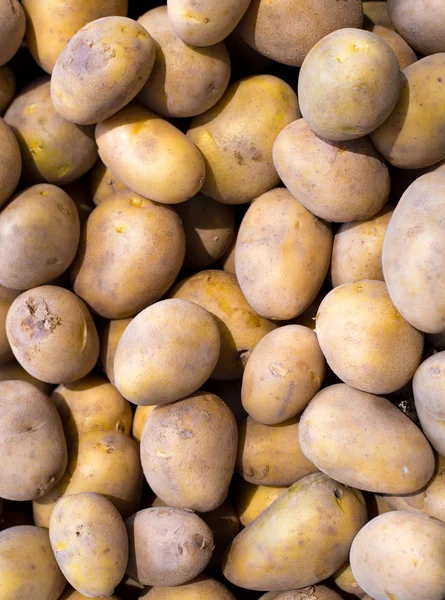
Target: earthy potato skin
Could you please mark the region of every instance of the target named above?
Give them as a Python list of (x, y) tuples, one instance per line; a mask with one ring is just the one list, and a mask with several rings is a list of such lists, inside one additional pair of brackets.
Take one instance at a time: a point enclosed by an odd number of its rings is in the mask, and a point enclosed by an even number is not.
[(157, 407), (149, 416), (143, 431), (141, 443), (141, 461), (146, 479), (154, 493), (169, 506), (207, 512), (214, 510), (224, 502), (233, 473), (236, 455), (238, 435), (235, 418), (226, 404), (217, 396), (204, 392), (199, 392), (176, 403)]
[(300, 315), (313, 301), (320, 289), (329, 267), (332, 245), (332, 232), (330, 226), (316, 217), (305, 208), (284, 188), (277, 188), (258, 197), (245, 214), (238, 233), (235, 257), (236, 276), (243, 293), (249, 303), (256, 312), (265, 318), (288, 320)]
[(0, 9), (0, 34), (2, 41), (0, 52), (0, 66), (4, 65), (15, 55), (19, 48), (25, 33), (26, 23), (25, 13), (19, 0), (9, 0), (1, 2)]
[[(430, 446), (419, 428), (395, 406), (386, 399), (357, 390), (344, 384), (337, 384), (328, 387), (319, 392), (311, 401), (301, 417), (299, 429), (299, 443), (304, 454), (320, 470), (341, 483), (367, 491), (382, 493), (404, 494), (418, 491), (430, 480), (434, 472), (434, 456)], [(325, 436), (326, 426), (329, 422), (329, 440)]]
[(259, 600), (341, 600), (341, 597), (334, 591), (324, 586), (320, 585), (303, 588), (298, 590), (274, 593), (276, 592), (269, 592), (261, 596)]
[(366, 27), (367, 30), (379, 36), (386, 41), (393, 51), (399, 61), (400, 70), (403, 70), (418, 60), (414, 51), (398, 33), (392, 28), (386, 26), (376, 25), (371, 25)]
[(6, 328), (9, 343), (16, 359), (31, 375), (42, 381), (55, 384), (66, 383), (78, 380), (91, 371), (97, 360), (99, 352), (99, 341), (95, 325), (84, 303), (72, 293), (60, 287), (47, 285), (38, 287), (23, 293), (12, 304), (7, 315)]
[(441, 0), (431, 0), (420, 7), (418, 3), (413, 0), (388, 0), (388, 10), (390, 18), (396, 29), (406, 42), (422, 55), (429, 55), (437, 53), (445, 52), (445, 42), (443, 39), (443, 30), (445, 26), (445, 7)]
[[(79, 296), (98, 314), (109, 319), (119, 319), (133, 316), (160, 298), (174, 282), (181, 268), (185, 253), (185, 237), (180, 218), (171, 207), (157, 204), (129, 190), (112, 196), (95, 208), (84, 227), (78, 254), (71, 271), (74, 292)], [(123, 278), (126, 283), (122, 286)]]
[(282, 80), (271, 75), (258, 75), (245, 78), (231, 84), (219, 102), (212, 108), (193, 120), (187, 133), (188, 138), (195, 143), (204, 157), (206, 165), (206, 176), (202, 189), (203, 193), (222, 203), (231, 204), (241, 204), (249, 202), (277, 185), (280, 181), (272, 161), (272, 149), (275, 138), (284, 126), (300, 117), (296, 94), (289, 85)]
[(15, 526), (7, 529), (0, 533), (0, 564), (1, 596), (5, 599), (18, 600), (32, 597), (36, 600), (57, 600), (65, 587), (66, 581), (57, 564), (52, 551), (47, 530), (32, 526)]
[(381, 37), (364, 30), (346, 28), (334, 32), (326, 36), (311, 49), (305, 60), (300, 72), (298, 90), (301, 113), (310, 127), (317, 135), (335, 141), (351, 140), (367, 135), (381, 125), (390, 115), (396, 105), (399, 91), (400, 70), (397, 58), (389, 46)]
[(126, 319), (112, 320), (105, 323), (99, 332), (100, 344), (100, 359), (102, 367), (110, 382), (115, 386), (114, 371), (114, 360), (117, 346), (125, 330), (132, 320), (132, 318), (128, 318)]
[[(346, 561), (352, 540), (366, 521), (366, 507), (361, 491), (346, 488), (321, 473), (315, 473), (294, 484), (252, 523), (239, 534), (228, 548), (223, 566), (223, 573), (227, 579), (236, 585), (248, 589), (278, 591), (312, 585), (332, 575)], [(283, 561), (283, 551), (288, 559)]]
[(26, 40), (32, 56), (36, 61), (47, 73), (51, 73), (59, 55), (73, 35), (88, 23), (100, 18), (112, 15), (126, 16), (128, 7), (128, 0), (89, 0), (87, 4), (82, 0), (67, 0), (61, 7), (57, 0), (23, 0), (22, 4), (26, 12), (28, 24), (26, 34)]
[(186, 136), (170, 123), (143, 107), (134, 104), (127, 106), (105, 121), (96, 125), (96, 140), (103, 163), (126, 185), (137, 193), (154, 201), (166, 204), (176, 204), (192, 198), (202, 187), (205, 177), (205, 166), (203, 158), (196, 147)]
[(141, 16), (138, 21), (149, 33), (153, 39), (156, 47), (156, 58), (151, 75), (139, 94), (138, 100), (149, 109), (164, 117), (191, 117), (202, 113), (214, 106), (225, 92), (230, 79), (231, 67), (229, 55), (223, 43), (212, 45), (203, 50), (187, 44), (174, 32), (167, 13), (167, 6), (164, 5), (153, 9)]
[(38, 388), (42, 392), (48, 395), (50, 395), (53, 389), (52, 385), (41, 381), (35, 378), (31, 375), (15, 360), (10, 360), (12, 361), (0, 365), (0, 382), (12, 380), (16, 380), (28, 382)]
[(326, 0), (278, 0), (270, 3), (264, 0), (252, 0), (247, 11), (238, 28), (243, 38), (252, 48), (275, 61), (294, 66), (301, 66), (310, 49), (322, 38), (335, 30), (347, 27), (361, 27), (363, 19), (362, 3), (357, 0), (333, 3)]
[(443, 399), (445, 363), (445, 352), (442, 351), (434, 354), (427, 359), (420, 365), (415, 374), (413, 380), (413, 388), (416, 410), (423, 430), (426, 436), (435, 449), (442, 455), (445, 455), (445, 439), (443, 423), (445, 420), (445, 405)]
[(128, 189), (127, 186), (117, 179), (111, 171), (103, 164), (101, 160), (98, 160), (90, 172), (90, 194), (94, 204), (98, 205), (99, 204), (109, 197)]
[(240, 521), (243, 526), (248, 526), (274, 502), (279, 497), (287, 490), (287, 486), (277, 486), (255, 485), (240, 479), (237, 483), (237, 502), (236, 507)]
[[(6, 318), (9, 308), (14, 300), (20, 293), (19, 291), (12, 290), (0, 285), (0, 366), (5, 364), (13, 359), (13, 354), (8, 341), (6, 333)], [(0, 368), (0, 380), (2, 380), (1, 366)]]
[(307, 209), (319, 217), (330, 221), (343, 223), (372, 217), (381, 209), (388, 199), (390, 188), (390, 178), (388, 169), (383, 159), (373, 147), (368, 137), (337, 143), (320, 138), (312, 131), (304, 119), (300, 119), (288, 125), (278, 134), (273, 147), (273, 155), (275, 167), (283, 183), (294, 197)]
[(0, 68), (0, 115), (2, 115), (14, 97), (16, 88), (16, 84), (15, 77), (12, 70), (6, 65), (1, 67)]
[(155, 59), (155, 48), (152, 38), (139, 23), (125, 17), (109, 16), (88, 23), (71, 38), (57, 59), (51, 78), (51, 96), (55, 109), (68, 121), (84, 125), (95, 124), (108, 118), (129, 103), (143, 87), (151, 73)]
[(4, 120), (0, 117), (0, 144), (2, 148), (2, 154), (0, 158), (0, 207), (3, 206), (8, 199), (13, 193), (20, 179), (22, 168), (22, 160), (20, 152), (20, 148), (16, 138), (12, 130)]
[(201, 575), (193, 580), (180, 586), (168, 587), (155, 587), (151, 588), (140, 597), (140, 600), (195, 600), (199, 597), (199, 600), (235, 600), (233, 594), (220, 582), (205, 575)]

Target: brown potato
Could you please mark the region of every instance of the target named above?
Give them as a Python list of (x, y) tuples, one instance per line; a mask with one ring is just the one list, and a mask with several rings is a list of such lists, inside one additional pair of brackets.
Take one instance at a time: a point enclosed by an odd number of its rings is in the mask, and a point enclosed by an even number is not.
[(249, 483), (242, 479), (237, 480), (237, 502), (236, 507), (240, 521), (243, 526), (248, 526), (274, 502), (279, 497), (288, 489), (286, 486), (276, 486), (256, 485)]
[(116, 350), (119, 342), (125, 330), (132, 320), (132, 318), (107, 321), (102, 327), (99, 333), (100, 341), (100, 359), (102, 367), (110, 382), (115, 386), (114, 371), (114, 362)]
[(121, 181), (117, 179), (111, 171), (103, 164), (101, 160), (98, 160), (90, 172), (90, 194), (95, 205), (98, 205), (106, 199), (122, 191), (126, 191), (128, 188)]
[(0, 365), (0, 382), (12, 380), (17, 380), (26, 382), (31, 384), (38, 388), (42, 392), (47, 395), (50, 395), (53, 389), (52, 385), (37, 379), (28, 373), (15, 359), (9, 362)]
[(428, 55), (445, 52), (445, 42), (443, 39), (443, 30), (445, 26), (445, 6), (441, 0), (428, 0), (428, 2), (420, 4), (414, 0), (388, 0), (388, 10), (390, 18), (396, 29), (407, 43), (423, 55)]
[[(9, 308), (14, 300), (20, 293), (20, 292), (12, 290), (0, 285), (0, 365), (7, 363), (13, 359), (13, 354), (8, 341), (6, 333), (6, 318)], [(2, 373), (0, 368), (0, 382), (2, 379)]]
[(14, 74), (12, 70), (7, 66), (2, 66), (0, 69), (0, 115), (2, 115), (14, 97), (16, 88), (16, 83)]
[(0, 66), (4, 65), (13, 58), (20, 46), (25, 33), (26, 23), (25, 14), (22, 6), (19, 0), (5, 0), (0, 3), (0, 37), (2, 41), (0, 52)]
[(2, 149), (2, 154), (0, 158), (0, 207), (4, 205), (16, 188), (20, 178), (22, 167), (22, 162), (19, 145), (15, 136), (12, 130), (2, 118), (0, 118), (0, 145)]
[(220, 582), (205, 575), (201, 575), (193, 580), (180, 586), (168, 587), (155, 587), (151, 588), (138, 598), (140, 600), (231, 600), (235, 600), (233, 594)]
[(371, 25), (366, 27), (367, 30), (379, 36), (386, 41), (393, 51), (399, 61), (400, 70), (403, 70), (410, 65), (417, 61), (417, 57), (414, 51), (406, 42), (404, 38), (391, 28), (384, 26), (371, 24)]

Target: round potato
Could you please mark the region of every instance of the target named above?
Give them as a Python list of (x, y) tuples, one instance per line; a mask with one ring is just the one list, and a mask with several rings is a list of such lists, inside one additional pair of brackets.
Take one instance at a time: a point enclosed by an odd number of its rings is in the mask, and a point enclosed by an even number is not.
[(445, 27), (445, 4), (440, 0), (394, 0), (388, 0), (388, 13), (395, 28), (407, 43), (424, 56), (439, 53), (445, 52), (445, 42), (443, 38), (443, 31)]
[(10, 362), (0, 365), (0, 382), (12, 380), (17, 380), (26, 382), (31, 384), (38, 388), (42, 392), (47, 395), (50, 395), (53, 389), (52, 385), (37, 379), (31, 375), (15, 360), (11, 360)]
[(141, 405), (136, 407), (136, 410), (134, 414), (132, 430), (132, 437), (137, 443), (141, 442), (143, 430), (146, 422), (149, 416), (153, 411), (156, 407), (156, 405), (151, 405), (145, 406)]
[(155, 587), (151, 588), (140, 597), (139, 600), (197, 600), (198, 597), (201, 600), (235, 600), (235, 598), (229, 590), (220, 582), (205, 575), (201, 575), (193, 580), (180, 586), (168, 587)]
[(342, 567), (333, 575), (333, 579), (338, 588), (348, 594), (352, 594), (361, 598), (366, 594), (359, 585), (356, 580), (352, 572), (349, 562)]
[(5, 499), (21, 501), (33, 500), (46, 494), (61, 478), (67, 466), (67, 448), (59, 415), (47, 396), (31, 384), (21, 381), (6, 381), (0, 383), (0, 460), (2, 467), (0, 478), (0, 496)]
[(334, 591), (322, 585), (313, 586), (302, 588), (298, 590), (281, 592), (269, 592), (261, 596), (259, 600), (342, 600), (342, 598)]
[(386, 0), (363, 1), (364, 23), (364, 28), (367, 29), (371, 25), (377, 25), (394, 30), (394, 26), (391, 21), (389, 14)]
[(343, 223), (372, 217), (381, 209), (388, 199), (390, 188), (390, 178), (388, 169), (383, 159), (376, 151), (367, 137), (338, 143), (322, 139), (313, 132), (304, 119), (299, 119), (285, 127), (276, 138), (273, 149), (274, 164), (283, 183), (294, 197), (307, 209), (317, 216), (330, 221)]
[(422, 363), (417, 370), (413, 379), (413, 388), (416, 410), (423, 430), (432, 445), (440, 454), (445, 455), (445, 430), (444, 426), (445, 418), (445, 412), (444, 391), (445, 381), (444, 377), (445, 371), (445, 352), (443, 351), (434, 354)]
[(12, 70), (7, 66), (2, 66), (0, 69), (0, 116), (4, 112), (14, 97), (16, 88), (16, 83), (14, 74)]
[(73, 382), (80, 379), (91, 371), (97, 360), (99, 352), (99, 339), (94, 322), (84, 303), (71, 292), (60, 287), (47, 285), (35, 288), (23, 293), (14, 301), (9, 310), (6, 321), (6, 330), (9, 343), (16, 359), (32, 376), (44, 382), (56, 384)]
[[(20, 293), (19, 291), (12, 290), (0, 285), (0, 365), (7, 363), (13, 359), (13, 354), (8, 341), (6, 333), (6, 318), (9, 308), (14, 300)], [(0, 368), (0, 382), (2, 379), (2, 374)], [(1, 212), (0, 214), (0, 220), (1, 218)]]
[(13, 58), (20, 46), (25, 33), (26, 23), (25, 13), (19, 0), (3, 0), (0, 3), (0, 36), (2, 40), (0, 52), (0, 67)]
[(397, 58), (387, 43), (378, 35), (359, 29), (345, 28), (334, 32), (326, 36), (311, 49), (302, 66), (299, 77), (298, 90), (301, 113), (311, 129), (318, 135), (329, 140), (341, 141), (359, 138), (375, 130), (388, 118), (396, 105), (399, 92), (400, 70)]
[(129, 190), (112, 196), (95, 208), (84, 227), (78, 254), (70, 272), (74, 290), (97, 314), (109, 319), (119, 319), (135, 315), (161, 297), (174, 282), (181, 268), (185, 253), (185, 237), (180, 218), (171, 207), (155, 203)]
[(154, 201), (166, 204), (176, 204), (192, 198), (202, 187), (205, 177), (205, 167), (203, 158), (194, 144), (180, 131), (167, 121), (141, 106), (135, 105), (128, 105), (110, 118), (96, 126), (96, 140), (102, 161), (120, 180), (132, 190)]
[[(418, 491), (430, 480), (434, 472), (434, 455), (425, 437), (416, 425), (388, 400), (355, 389), (344, 384), (337, 384), (328, 387), (318, 393), (311, 401), (301, 417), (298, 435), (302, 452), (318, 469), (343, 484), (372, 492), (394, 494), (405, 494)], [(326, 423), (329, 423), (329, 438), (326, 437)]]
[(93, 493), (79, 493), (60, 499), (54, 508), (50, 521), (49, 534), (52, 548), (59, 566), (68, 582), (79, 592), (89, 597), (110, 596), (123, 577), (128, 559), (128, 540), (124, 522), (115, 507), (103, 496)]
[(109, 197), (128, 189), (127, 186), (117, 179), (109, 169), (103, 164), (101, 160), (98, 160), (90, 172), (90, 194), (94, 204), (98, 205), (99, 204)]
[(245, 214), (238, 233), (235, 257), (236, 274), (241, 290), (249, 303), (256, 312), (266, 318), (288, 320), (298, 316), (312, 303), (319, 291), (328, 271), (332, 247), (332, 232), (330, 226), (316, 217), (303, 206), (284, 188), (276, 188), (256, 199)]
[(400, 70), (403, 70), (418, 60), (414, 51), (406, 42), (401, 35), (389, 27), (373, 24), (366, 27), (366, 29), (382, 38), (391, 48), (398, 59)]
[[(170, 299), (159, 302), (147, 308), (137, 315), (123, 333), (116, 350), (114, 368), (116, 386), (125, 398), (136, 404), (164, 404), (176, 401), (196, 391), (210, 376), (217, 362), (220, 348), (220, 337), (217, 324), (212, 315), (201, 307), (189, 301), (177, 299)], [(149, 347), (150, 353), (146, 354)]]
[(253, 349), (256, 345), (266, 334), (275, 329), (276, 325), (260, 316), (250, 307), (241, 290), (234, 275), (218, 270), (207, 270), (196, 274), (177, 283), (170, 293), (173, 298), (188, 300), (199, 305), (214, 315), (220, 333), (221, 345), (219, 357), (212, 375), (214, 379), (230, 380), (242, 378), (244, 368)]
[(101, 329), (99, 333), (100, 341), (100, 359), (102, 367), (110, 382), (115, 386), (114, 371), (114, 362), (116, 350), (123, 333), (132, 320), (132, 318), (128, 318), (126, 319), (114, 320), (106, 322)]
[(20, 148), (16, 138), (12, 130), (2, 118), (0, 118), (0, 146), (2, 149), (2, 154), (0, 158), (0, 207), (4, 205), (16, 188), (20, 178), (22, 169), (22, 160), (20, 152)]
[(187, 133), (188, 138), (195, 143), (206, 161), (206, 176), (202, 190), (204, 194), (222, 203), (229, 204), (242, 204), (247, 203), (280, 183), (272, 159), (272, 150), (275, 139), (279, 132), (289, 123), (300, 117), (296, 94), (289, 85), (282, 80), (271, 75), (258, 75), (245, 78), (230, 85), (221, 100), (212, 108), (193, 120)]
[(287, 486), (277, 486), (255, 485), (240, 479), (237, 488), (237, 501), (236, 508), (239, 515), (239, 520), (243, 526), (248, 526), (274, 502), (279, 497), (287, 490)]

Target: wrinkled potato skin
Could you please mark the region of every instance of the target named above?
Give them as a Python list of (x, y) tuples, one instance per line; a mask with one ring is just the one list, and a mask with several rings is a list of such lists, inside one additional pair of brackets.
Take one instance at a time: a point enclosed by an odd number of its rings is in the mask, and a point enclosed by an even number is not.
[(25, 33), (26, 23), (25, 13), (19, 0), (4, 0), (0, 6), (0, 36), (2, 41), (0, 51), (0, 66), (4, 65), (12, 59), (20, 47), (23, 38)]
[(4, 205), (16, 188), (20, 178), (22, 169), (22, 160), (19, 145), (13, 131), (4, 120), (0, 117), (0, 145), (2, 149), (2, 153), (0, 157), (0, 207)]
[(0, 533), (0, 566), (1, 594), (2, 600), (24, 600), (28, 598), (35, 600), (57, 600), (65, 587), (66, 581), (57, 564), (52, 551), (47, 531), (43, 529), (29, 525), (30, 526), (18, 526), (9, 528)]
[(445, 6), (441, 0), (429, 0), (421, 10), (419, 10), (419, 4), (414, 0), (388, 0), (388, 11), (392, 22), (396, 29), (406, 42), (422, 55), (429, 55), (437, 53), (445, 52), (445, 42), (443, 39), (443, 31), (445, 27)]
[(415, 374), (413, 380), (413, 388), (416, 410), (423, 430), (426, 436), (432, 445), (441, 455), (445, 455), (445, 431), (444, 427), (445, 417), (445, 405), (443, 401), (444, 395), (445, 352), (442, 351), (431, 356), (420, 365)]
[(259, 600), (342, 600), (338, 594), (332, 590), (324, 586), (311, 586), (297, 590), (274, 593), (276, 592), (269, 592), (260, 597)]
[(369, 26), (378, 25), (395, 31), (394, 25), (392, 23), (388, 11), (386, 0), (379, 0), (375, 1), (363, 1), (364, 23), (364, 27), (366, 30)]
[(295, 417), (279, 425), (269, 426), (255, 422), (250, 416), (239, 424), (239, 438), (236, 471), (246, 481), (257, 485), (276, 486), (288, 486), (317, 471), (317, 468), (303, 453), (298, 440), (299, 418)]
[[(380, 493), (406, 494), (418, 491), (432, 478), (435, 466), (434, 456), (430, 446), (419, 428), (395, 406), (386, 399), (357, 390), (344, 384), (336, 384), (323, 389), (311, 401), (301, 417), (299, 431), (299, 441), (302, 451), (309, 460), (324, 473), (346, 485), (368, 491)], [(329, 438), (325, 437), (326, 423), (329, 423)], [(392, 434), (388, 440), (388, 431)]]
[(15, 77), (13, 72), (7, 65), (0, 67), (0, 115), (2, 115), (14, 97), (16, 88), (16, 84)]
[(4, 365), (13, 359), (13, 354), (8, 341), (6, 333), (6, 318), (8, 310), (14, 300), (20, 293), (19, 291), (12, 290), (0, 285), (0, 382), (2, 379), (2, 365)]
[(352, 572), (349, 562), (342, 567), (333, 575), (333, 579), (338, 588), (348, 594), (352, 594), (361, 598), (365, 593), (360, 587), (355, 578)]
[(128, 190), (127, 186), (117, 179), (111, 171), (103, 164), (101, 160), (98, 160), (90, 172), (90, 195), (95, 205), (99, 204), (108, 198), (122, 191)]
[(116, 350), (123, 333), (132, 320), (132, 318), (126, 318), (128, 319), (111, 320), (105, 323), (99, 333), (100, 343), (100, 359), (102, 367), (110, 382), (115, 386), (114, 371), (114, 362)]
[(221, 344), (220, 354), (211, 378), (225, 380), (233, 380), (241, 378), (246, 364), (254, 347), (265, 335), (276, 328), (275, 324), (265, 319), (256, 313), (247, 302), (240, 288), (235, 275), (218, 270), (207, 270), (196, 274), (177, 283), (170, 293), (172, 297), (191, 301), (204, 308), (214, 315), (220, 332)]
[(235, 418), (227, 405), (217, 396), (204, 392), (199, 392), (176, 403), (157, 407), (149, 416), (142, 434), (141, 447), (141, 460), (145, 478), (156, 495), (169, 506), (189, 509), (201, 512), (209, 512), (220, 506), (226, 499), (235, 464), (238, 434)]
[(205, 575), (201, 575), (193, 580), (180, 586), (168, 587), (153, 587), (139, 597), (139, 600), (231, 600), (235, 600), (235, 598), (229, 590), (220, 582)]
[(399, 61), (400, 70), (403, 70), (412, 64), (417, 61), (417, 56), (413, 50), (400, 35), (391, 28), (379, 25), (371, 25), (366, 27), (367, 30), (381, 37), (391, 48)]
[(297, 96), (290, 86), (282, 80), (271, 75), (258, 75), (245, 78), (231, 84), (219, 102), (212, 108), (193, 120), (187, 133), (188, 138), (195, 143), (204, 157), (206, 165), (206, 177), (201, 192), (222, 203), (229, 204), (243, 204), (251, 201), (279, 184), (279, 178), (273, 165), (272, 154), (273, 144), (278, 133), (289, 123), (300, 117)]
[(288, 489), (286, 486), (277, 486), (255, 485), (240, 479), (237, 485), (237, 502), (236, 507), (241, 524), (245, 527), (249, 525), (261, 514), (279, 497)]
[(152, 405), (144, 406), (141, 405), (136, 407), (136, 410), (134, 414), (132, 430), (132, 436), (135, 441), (140, 444), (142, 437), (143, 430), (146, 422), (149, 416), (153, 411), (156, 407), (156, 405)]
[(11, 380), (17, 380), (26, 382), (31, 384), (38, 388), (42, 392), (47, 395), (50, 395), (53, 389), (52, 385), (37, 379), (31, 375), (15, 360), (11, 360), (10, 362), (0, 365), (0, 382)]
[(27, 15), (28, 25), (26, 33), (26, 40), (33, 57), (46, 73), (51, 73), (58, 57), (72, 36), (80, 29), (90, 22), (103, 17), (115, 15), (126, 16), (128, 8), (128, 0), (90, 0), (86, 2), (82, 0), (67, 0), (61, 6), (59, 0), (23, 0), (23, 6)]
[(329, 225), (316, 217), (305, 208), (284, 188), (276, 188), (256, 199), (245, 214), (238, 233), (235, 257), (236, 276), (243, 293), (250, 305), (261, 316), (272, 319), (289, 320), (304, 312), (315, 298), (319, 291), (329, 268), (332, 246), (332, 231)]
[(317, 216), (328, 221), (343, 223), (372, 217), (380, 210), (388, 199), (390, 188), (390, 178), (388, 170), (383, 158), (375, 151), (368, 137), (337, 143), (322, 139), (313, 132), (304, 119), (300, 119), (285, 127), (280, 133), (275, 141), (273, 150), (274, 164), (281, 179), (291, 194), (307, 209)]
[[(350, 546), (356, 534), (366, 521), (366, 507), (361, 491), (345, 488), (320, 472), (307, 477), (293, 485), (250, 525), (239, 534), (228, 548), (223, 566), (223, 573), (227, 579), (236, 585), (248, 589), (278, 591), (312, 585), (332, 575), (347, 559)], [(283, 552), (288, 559), (283, 561)]]

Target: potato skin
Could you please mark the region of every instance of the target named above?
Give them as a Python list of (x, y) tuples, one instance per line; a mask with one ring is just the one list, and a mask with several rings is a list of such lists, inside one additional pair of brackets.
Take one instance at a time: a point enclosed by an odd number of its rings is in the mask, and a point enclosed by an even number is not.
[(8, 199), (13, 193), (16, 188), (20, 178), (22, 169), (22, 160), (19, 145), (13, 131), (4, 120), (0, 117), (0, 144), (2, 148), (2, 154), (0, 158), (0, 207), (4, 205)]
[(19, 0), (9, 0), (1, 3), (0, 10), (0, 34), (2, 41), (0, 52), (0, 67), (11, 60), (18, 50), (20, 46), (25, 33), (26, 21), (24, 10)]
[(415, 374), (413, 380), (413, 390), (416, 410), (423, 430), (426, 436), (432, 445), (440, 454), (445, 455), (445, 437), (443, 424), (445, 420), (445, 406), (443, 400), (445, 357), (444, 351), (433, 354), (420, 365)]
[(140, 444), (142, 437), (143, 430), (146, 422), (149, 416), (153, 411), (156, 407), (156, 405), (147, 405), (149, 406), (138, 405), (134, 414), (132, 430), (132, 437), (136, 442)]
[(1, 285), (0, 286), (0, 380), (2, 380), (1, 366), (13, 359), (13, 354), (8, 341), (6, 333), (6, 318), (9, 308), (14, 300), (20, 293), (19, 291), (9, 289)]
[(57, 600), (65, 587), (66, 581), (55, 560), (51, 547), (47, 531), (30, 525), (11, 527), (0, 533), (0, 577), (2, 584), (1, 595), (6, 600), (19, 600), (31, 597), (36, 600)]
[[(312, 585), (332, 575), (346, 561), (352, 540), (366, 521), (366, 507), (361, 491), (346, 488), (320, 472), (306, 477), (292, 486), (252, 523), (239, 534), (228, 548), (223, 566), (223, 575), (234, 584), (247, 589), (278, 591)], [(283, 551), (288, 559), (283, 561)]]
[(245, 78), (231, 84), (219, 102), (212, 108), (193, 120), (187, 133), (188, 138), (197, 145), (205, 160), (206, 166), (206, 177), (201, 190), (204, 194), (222, 203), (229, 204), (241, 204), (249, 202), (277, 185), (280, 181), (272, 161), (272, 147), (278, 133), (289, 123), (300, 117), (297, 96), (290, 86), (282, 80), (271, 75), (258, 75)]
[[(69, 587), (67, 587), (61, 596), (59, 600), (84, 600), (88, 597)], [(113, 594), (112, 596), (101, 596), (96, 598), (96, 600), (120, 600), (117, 596)]]
[(111, 171), (103, 164), (101, 160), (98, 160), (90, 172), (90, 195), (95, 205), (98, 205), (106, 199), (122, 191), (127, 191), (127, 186), (117, 179)]
[(251, 523), (261, 514), (279, 497), (288, 489), (286, 486), (277, 486), (255, 485), (239, 479), (236, 490), (237, 494), (237, 502), (236, 507), (241, 524), (246, 527)]
[(300, 119), (288, 125), (278, 134), (273, 147), (273, 155), (275, 167), (283, 183), (294, 197), (307, 209), (317, 216), (330, 221), (343, 223), (372, 217), (381, 209), (388, 199), (390, 188), (390, 178), (387, 166), (367, 137), (337, 143), (320, 138), (310, 128), (305, 119)]
[(369, 1), (363, 2), (364, 22), (364, 29), (368, 29), (368, 26), (377, 25), (394, 30), (395, 31), (394, 25), (392, 23), (389, 14), (386, 0)]
[(402, 36), (397, 33), (394, 29), (386, 26), (376, 25), (371, 25), (364, 28), (369, 31), (381, 37), (391, 48), (399, 61), (400, 70), (403, 70), (418, 60), (414, 51), (406, 42)]
[(201, 600), (235, 600), (233, 594), (220, 582), (205, 575), (201, 575), (193, 580), (180, 586), (168, 587), (154, 587), (150, 589), (141, 596), (138, 600), (197, 600), (198, 597)]
[(14, 97), (16, 88), (16, 82), (14, 74), (12, 70), (6, 65), (0, 67), (0, 115), (2, 115)]
[(396, 29), (406, 42), (421, 54), (425, 56), (437, 53), (445, 52), (445, 43), (443, 39), (443, 30), (445, 26), (445, 6), (441, 0), (431, 0), (423, 6), (421, 11), (419, 11), (419, 4), (414, 0), (388, 0), (388, 10), (390, 18)]
[(47, 395), (50, 395), (53, 389), (52, 385), (37, 379), (31, 375), (15, 360), (10, 361), (0, 365), (0, 382), (12, 380), (17, 380), (26, 382), (31, 384), (38, 388), (42, 392)]
[(260, 597), (259, 600), (342, 600), (340, 596), (334, 591), (322, 585), (303, 588), (298, 590), (274, 593), (276, 592), (269, 592)]
[(312, 130), (319, 136), (335, 141), (351, 140), (367, 135), (381, 125), (390, 115), (396, 105), (399, 91), (400, 70), (397, 58), (386, 42), (380, 37), (370, 32), (357, 29), (344, 28), (327, 35), (310, 50), (302, 66), (299, 77), (298, 91), (301, 113)]
[(139, 23), (126, 17), (108, 16), (88, 23), (71, 38), (58, 57), (52, 73), (51, 82), (51, 96), (55, 109), (68, 121), (84, 125), (94, 124), (107, 119), (131, 101), (143, 87), (151, 73), (155, 59), (155, 47), (152, 38)]
[(348, 594), (352, 594), (361, 598), (366, 594), (361, 588), (357, 582), (354, 576), (349, 562), (342, 566), (333, 576), (333, 579), (338, 588)]
[(320, 289), (329, 268), (332, 246), (332, 232), (330, 226), (316, 217), (305, 208), (284, 188), (277, 188), (258, 197), (245, 214), (238, 233), (235, 257), (236, 276), (243, 293), (250, 305), (261, 316), (272, 319), (289, 320), (301, 314), (314, 300)]
[(125, 330), (132, 320), (132, 318), (126, 318), (128, 319), (111, 320), (105, 323), (102, 327), (99, 333), (100, 343), (100, 359), (103, 370), (111, 383), (115, 386), (114, 371), (114, 362), (117, 346)]

